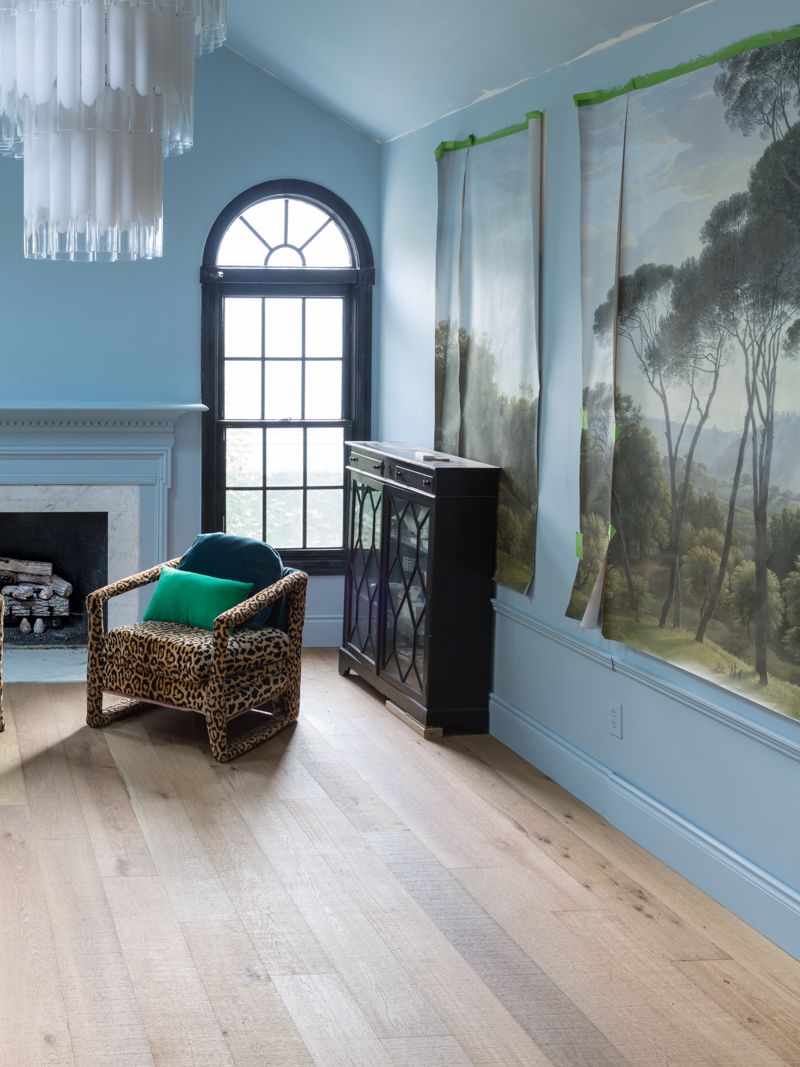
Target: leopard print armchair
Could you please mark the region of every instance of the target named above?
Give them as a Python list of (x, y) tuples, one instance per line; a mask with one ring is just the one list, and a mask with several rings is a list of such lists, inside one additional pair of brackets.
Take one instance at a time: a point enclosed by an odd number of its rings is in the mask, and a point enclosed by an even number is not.
[[(103, 606), (110, 598), (157, 581), (163, 566), (177, 567), (181, 559), (175, 559), (95, 591), (88, 596), (89, 650), (87, 685), (87, 725), (98, 728), (146, 709), (147, 704), (198, 712), (205, 716), (212, 755), (224, 764), (264, 742), (297, 719), (299, 711), (302, 639), (308, 576), (297, 570), (215, 618), (213, 632), (185, 625), (152, 621), (120, 626), (104, 634)], [(257, 631), (242, 628), (245, 622), (281, 596), (285, 596), (286, 633), (272, 627)], [(264, 724), (229, 743), (227, 735), (228, 721), (250, 708), (262, 708), (271, 701), (271, 713)], [(103, 692), (123, 698), (104, 710)]]

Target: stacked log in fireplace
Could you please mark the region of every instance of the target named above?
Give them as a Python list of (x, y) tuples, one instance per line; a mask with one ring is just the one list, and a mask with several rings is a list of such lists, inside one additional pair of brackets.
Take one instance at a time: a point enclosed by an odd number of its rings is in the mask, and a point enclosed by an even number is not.
[(73, 590), (71, 584), (54, 574), (52, 563), (0, 557), (0, 593), (4, 602), (4, 623), (9, 626), (17, 622), (22, 633), (42, 634), (47, 629), (59, 629), (63, 619), (70, 615), (69, 597)]

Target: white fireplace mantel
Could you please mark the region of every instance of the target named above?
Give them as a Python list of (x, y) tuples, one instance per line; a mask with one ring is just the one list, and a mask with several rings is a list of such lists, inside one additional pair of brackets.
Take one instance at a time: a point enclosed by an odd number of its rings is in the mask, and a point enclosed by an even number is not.
[[(132, 401), (16, 402), (0, 402), (0, 511), (27, 510), (108, 510), (110, 516), (118, 513), (115, 505), (103, 505), (108, 492), (89, 491), (89, 487), (119, 487), (126, 504), (118, 512), (129, 532), (127, 553), (119, 547), (127, 567), (135, 561), (136, 568), (146, 568), (167, 558), (168, 530), (167, 523), (174, 424), (183, 414), (207, 410), (203, 404)], [(74, 486), (74, 491), (66, 492), (38, 487)], [(114, 564), (122, 565), (122, 557), (113, 551)], [(138, 506), (134, 510), (130, 493), (138, 495)]]
[(198, 403), (177, 403), (154, 401), (29, 401), (9, 402), (0, 402), (0, 431), (25, 431), (69, 429), (84, 430), (166, 429), (171, 432), (177, 419), (189, 412), (201, 412), (207, 410), (205, 405)]

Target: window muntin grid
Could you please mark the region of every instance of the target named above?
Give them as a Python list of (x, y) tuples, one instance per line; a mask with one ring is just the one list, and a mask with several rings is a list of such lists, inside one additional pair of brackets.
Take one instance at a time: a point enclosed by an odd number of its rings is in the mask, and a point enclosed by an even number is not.
[(225, 425), (225, 529), (229, 532), (265, 540), (279, 548), (339, 548), (343, 547), (344, 445), (346, 421), (343, 416), (344, 299), (340, 297), (234, 297), (223, 298), (223, 420)]
[(282, 196), (265, 199), (250, 206), (231, 223), (220, 242), (216, 261), (218, 266), (239, 267), (274, 267), (345, 268), (353, 266), (352, 253), (341, 230), (330, 214), (305, 200)]

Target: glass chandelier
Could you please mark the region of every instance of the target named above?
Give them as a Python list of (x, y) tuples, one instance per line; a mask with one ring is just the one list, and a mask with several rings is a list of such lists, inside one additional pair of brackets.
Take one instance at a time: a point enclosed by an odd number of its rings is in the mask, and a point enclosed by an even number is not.
[(226, 37), (226, 0), (0, 0), (0, 153), (24, 159), (24, 253), (26, 258), (83, 261), (130, 260), (162, 256), (162, 160), (169, 155), (179, 155), (193, 147), (194, 58), (221, 46)]

